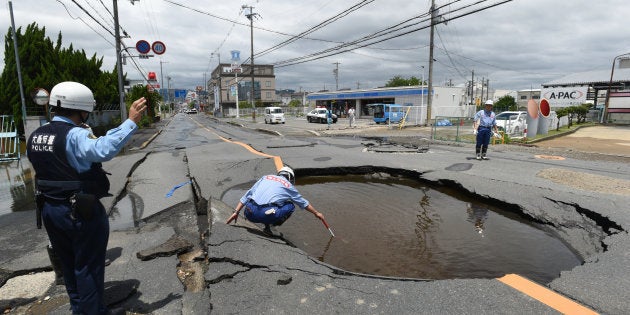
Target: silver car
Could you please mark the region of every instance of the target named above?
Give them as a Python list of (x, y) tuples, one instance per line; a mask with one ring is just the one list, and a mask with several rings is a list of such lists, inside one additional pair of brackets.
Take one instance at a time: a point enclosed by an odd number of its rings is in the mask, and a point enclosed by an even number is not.
[[(308, 123), (309, 122), (316, 123), (327, 123), (327, 109), (323, 108), (317, 108), (306, 114)], [(332, 113), (332, 123), (336, 123), (338, 119), (336, 115)]]

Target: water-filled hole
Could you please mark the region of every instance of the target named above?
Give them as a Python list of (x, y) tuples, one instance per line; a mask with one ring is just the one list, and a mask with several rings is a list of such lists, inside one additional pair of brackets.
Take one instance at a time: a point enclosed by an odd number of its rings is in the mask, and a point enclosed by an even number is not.
[[(296, 186), (302, 195), (324, 214), (337, 237), (331, 238), (324, 226), (311, 214), (298, 208), (291, 218), (281, 226), (276, 228), (287, 240), (319, 260), (348, 271), (377, 275), (429, 279), (474, 278), (494, 278), (510, 273), (520, 274), (541, 283), (547, 283), (559, 276), (560, 271), (568, 270), (581, 263), (581, 259), (546, 226), (528, 221), (517, 214), (482, 202), (465, 194), (458, 194), (450, 190), (432, 188), (416, 180), (400, 177), (377, 176), (373, 175), (314, 176), (298, 178)], [(231, 188), (221, 199), (233, 207), (253, 183)]]

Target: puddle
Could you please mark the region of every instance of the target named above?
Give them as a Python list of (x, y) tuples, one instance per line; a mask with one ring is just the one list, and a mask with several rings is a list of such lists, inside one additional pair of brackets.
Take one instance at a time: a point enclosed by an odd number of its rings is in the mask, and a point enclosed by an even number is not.
[[(571, 269), (581, 263), (581, 259), (546, 227), (528, 221), (513, 213), (456, 194), (431, 188), (418, 181), (397, 177), (366, 175), (346, 175), (342, 176), (315, 176), (298, 178), (297, 188), (324, 215), (337, 237), (332, 239), (319, 220), (306, 211), (297, 210), (285, 224), (276, 228), (287, 240), (319, 260), (349, 271), (376, 275), (428, 279), (481, 278), (496, 278), (508, 273), (520, 274), (540, 283), (547, 283), (559, 276), (560, 271)], [(234, 206), (240, 197), (251, 187), (252, 183), (229, 190), (222, 199), (230, 206)]]
[(34, 184), (32, 179), (33, 175), (31, 168), (24, 168), (22, 164), (16, 161), (4, 162), (0, 163), (0, 178), (0, 215), (13, 212), (35, 210)]

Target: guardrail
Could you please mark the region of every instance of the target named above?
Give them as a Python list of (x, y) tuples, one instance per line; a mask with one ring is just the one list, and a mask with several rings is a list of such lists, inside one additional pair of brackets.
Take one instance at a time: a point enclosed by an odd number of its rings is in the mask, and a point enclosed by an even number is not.
[(0, 115), (0, 161), (20, 160), (20, 150), (19, 137), (17, 131), (17, 127), (14, 122), (13, 117), (8, 115)]

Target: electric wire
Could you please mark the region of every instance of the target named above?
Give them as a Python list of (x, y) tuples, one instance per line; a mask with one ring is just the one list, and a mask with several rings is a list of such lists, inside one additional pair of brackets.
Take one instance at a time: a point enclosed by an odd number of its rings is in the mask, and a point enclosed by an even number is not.
[(99, 25), (111, 35), (115, 38), (115, 36), (110, 29), (106, 27), (99, 21), (89, 12), (75, 0), (70, 0), (84, 12), (95, 22)]
[(293, 36), (287, 40), (284, 41), (264, 50), (255, 54), (255, 57), (259, 57), (278, 49), (279, 49), (302, 38), (307, 35), (312, 33), (324, 27), (329, 25), (357, 10), (375, 1), (376, 0), (364, 0), (357, 3), (337, 14), (304, 31), (299, 34)]
[[(273, 63), (277, 67), (284, 67), (312, 61), (340, 54), (356, 49), (372, 45), (396, 38), (428, 28), (432, 24), (419, 26), (401, 33), (394, 33), (410, 27), (410, 25), (402, 25), (406, 22), (404, 21), (396, 25), (382, 30), (353, 41), (314, 53)], [(434, 22), (435, 25), (440, 24), (497, 6), (514, 0), (504, 0), (497, 3), (490, 4), (483, 7), (461, 13), (453, 16), (447, 19), (446, 18)], [(441, 16), (457, 12), (488, 1), (489, 0), (481, 0), (476, 2), (450, 11), (439, 15)], [(426, 18), (419, 22), (422, 23), (427, 22), (431, 18)], [(420, 17), (420, 16), (409, 19), (408, 21)], [(377, 40), (378, 37), (382, 38)], [(353, 46), (349, 48), (346, 47)]]
[(78, 19), (99, 36), (101, 37), (108, 43), (113, 47), (115, 47), (115, 44), (111, 42), (104, 36), (100, 33), (84, 20), (80, 17), (78, 16), (76, 17), (72, 16), (72, 15), (69, 10), (65, 3), (64, 3), (59, 0), (57, 0), (64, 8), (69, 16), (73, 19), (76, 20)]

